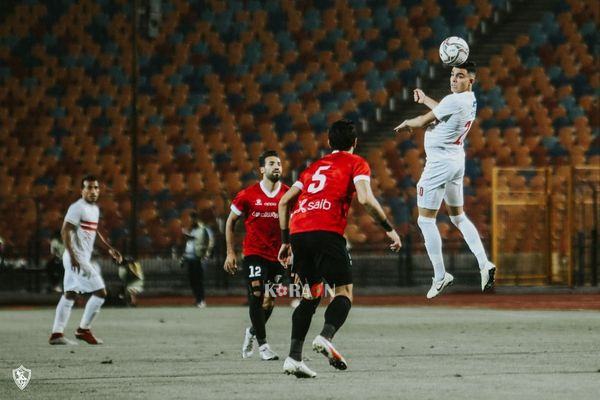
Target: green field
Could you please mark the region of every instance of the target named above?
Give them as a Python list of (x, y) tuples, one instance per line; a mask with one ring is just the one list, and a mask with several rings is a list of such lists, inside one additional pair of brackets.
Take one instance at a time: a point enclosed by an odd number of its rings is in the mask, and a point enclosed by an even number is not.
[[(592, 311), (505, 311), (478, 309), (414, 307), (356, 307), (334, 342), (350, 363), (347, 371), (334, 371), (322, 356), (306, 350), (307, 364), (319, 373), (316, 379), (302, 380), (282, 374), (282, 361), (262, 362), (257, 357), (241, 361), (240, 352), (243, 329), (247, 321), (247, 309), (240, 307), (216, 307), (204, 309), (170, 308), (103, 309), (95, 323), (94, 330), (107, 344), (100, 346), (48, 346), (47, 341), (55, 309), (0, 310), (0, 399), (39, 399), (102, 398), (144, 399), (420, 399), (600, 399), (600, 313)], [(268, 326), (269, 343), (282, 357), (287, 353), (290, 333), (291, 308), (277, 307)], [(11, 370), (22, 364), (32, 370), (32, 380), (23, 392), (12, 381)], [(324, 308), (319, 308), (307, 339), (309, 343), (321, 328)], [(68, 328), (69, 337), (80, 320), (82, 310), (75, 309)]]

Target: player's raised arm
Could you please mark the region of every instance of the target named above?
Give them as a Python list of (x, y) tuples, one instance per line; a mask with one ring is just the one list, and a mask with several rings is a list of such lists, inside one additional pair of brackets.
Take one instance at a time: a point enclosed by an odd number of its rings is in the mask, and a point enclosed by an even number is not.
[(394, 128), (395, 131), (398, 132), (404, 129), (408, 129), (410, 132), (414, 128), (421, 128), (426, 126), (433, 122), (436, 118), (432, 110), (430, 112), (414, 118), (403, 121), (401, 124)]
[(233, 275), (237, 272), (237, 255), (235, 251), (234, 234), (235, 225), (239, 219), (241, 217), (232, 210), (227, 218), (225, 230), (226, 242), (226, 259), (223, 267), (225, 271)]
[(383, 209), (374, 195), (371, 188), (369, 180), (358, 180), (355, 184), (357, 194), (357, 198), (359, 202), (366, 210), (385, 230), (388, 237), (392, 242), (390, 249), (395, 252), (399, 251), (402, 246), (400, 238), (388, 220)]
[(110, 244), (104, 237), (98, 229), (97, 234), (98, 236), (101, 241), (106, 247), (110, 255), (116, 262), (120, 264), (122, 262), (123, 258), (120, 252), (111, 245)]
[(437, 101), (429, 97), (420, 89), (416, 89), (413, 91), (414, 101), (420, 104), (424, 104), (425, 105), (432, 110), (439, 104)]
[(295, 185), (290, 188), (280, 200), (278, 207), (279, 221), (282, 234), (282, 244), (278, 256), (278, 260), (284, 267), (289, 265), (291, 260), (290, 232), (289, 231), (289, 210), (290, 206), (300, 194), (301, 190)]
[(80, 269), (80, 263), (76, 256), (74, 252), (71, 238), (71, 234), (74, 234), (77, 228), (76, 226), (66, 221), (63, 224), (61, 231), (61, 236), (66, 249), (70, 255), (71, 261), (71, 266), (73, 270), (78, 273)]

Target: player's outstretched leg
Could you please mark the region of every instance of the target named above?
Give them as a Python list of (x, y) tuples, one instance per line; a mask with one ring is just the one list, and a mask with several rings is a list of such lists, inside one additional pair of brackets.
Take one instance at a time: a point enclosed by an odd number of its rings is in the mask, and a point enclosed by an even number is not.
[(307, 367), (302, 360), (302, 350), (305, 338), (310, 326), (312, 318), (320, 301), (320, 297), (313, 299), (302, 299), (299, 305), (294, 311), (292, 318), (292, 328), (291, 343), (289, 355), (285, 360), (283, 368), (285, 373), (294, 375), (299, 378), (311, 378), (316, 376), (316, 373)]
[[(69, 320), (73, 305), (75, 301), (74, 298), (68, 298), (66, 293), (60, 299), (56, 309), (54, 322), (51, 335), (49, 339), (49, 344), (54, 345), (72, 345), (77, 343), (64, 337), (64, 330)], [(73, 297), (70, 294), (69, 297)]]
[(432, 286), (427, 294), (427, 298), (433, 298), (440, 294), (446, 287), (451, 285), (453, 281), (452, 275), (445, 272), (445, 269), (442, 252), (442, 242), (440, 234), (436, 224), (436, 218), (427, 217), (420, 215), (417, 221), (423, 235), (427, 252), (434, 269), (434, 276)]
[(483, 291), (491, 289), (494, 285), (495, 269), (495, 265), (488, 260), (483, 244), (476, 228), (472, 222), (468, 218), (464, 212), (457, 215), (451, 215), (450, 218), (453, 224), (459, 229), (470, 249), (477, 259), (480, 270), (481, 278), (481, 287)]
[(104, 305), (106, 292), (103, 290), (94, 293), (89, 299), (85, 307), (83, 315), (79, 327), (76, 332), (75, 337), (78, 339), (93, 345), (103, 344), (102, 340), (94, 336), (90, 329), (92, 322), (99, 312), (102, 305)]
[(337, 369), (342, 370), (347, 369), (347, 363), (343, 356), (337, 351), (331, 342), (332, 338), (344, 323), (349, 313), (352, 304), (350, 298), (345, 295), (336, 295), (327, 308), (325, 314), (325, 321), (324, 326), (320, 334), (314, 340), (312, 344), (313, 350), (324, 355), (328, 358), (330, 365)]

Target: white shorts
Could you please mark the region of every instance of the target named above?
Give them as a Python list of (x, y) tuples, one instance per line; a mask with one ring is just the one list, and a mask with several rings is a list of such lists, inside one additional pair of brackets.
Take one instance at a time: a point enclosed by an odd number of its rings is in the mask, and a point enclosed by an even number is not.
[(79, 273), (72, 270), (71, 263), (71, 259), (68, 251), (65, 251), (63, 255), (63, 264), (65, 272), (63, 281), (64, 291), (72, 291), (80, 293), (91, 293), (105, 288), (105, 284), (101, 275), (99, 266), (95, 263), (82, 261), (80, 267)]
[(417, 204), (419, 208), (435, 210), (439, 210), (443, 199), (448, 206), (460, 207), (464, 205), (463, 195), (464, 159), (453, 161), (427, 161), (423, 172), (417, 186)]

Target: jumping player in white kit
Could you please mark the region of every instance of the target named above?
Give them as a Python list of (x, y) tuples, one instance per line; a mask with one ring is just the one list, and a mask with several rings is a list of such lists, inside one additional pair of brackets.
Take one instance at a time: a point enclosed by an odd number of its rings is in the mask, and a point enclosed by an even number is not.
[(475, 79), (476, 64), (469, 61), (452, 68), (450, 79), (451, 94), (446, 96), (439, 103), (425, 95), (421, 89), (414, 89), (414, 101), (429, 107), (432, 111), (415, 118), (406, 120), (394, 129), (398, 132), (404, 129), (422, 128), (429, 125), (425, 134), (426, 165), (417, 186), (418, 224), (424, 237), (426, 249), (434, 269), (434, 276), (431, 288), (427, 294), (427, 298), (433, 298), (440, 294), (445, 288), (453, 283), (454, 277), (445, 271), (442, 252), (442, 243), (440, 234), (436, 224), (436, 216), (443, 199), (452, 222), (461, 232), (470, 249), (477, 258), (480, 270), (482, 291), (490, 289), (494, 286), (495, 265), (489, 261), (476, 228), (463, 211), (463, 183), (465, 163), (464, 141), (476, 116), (477, 101), (471, 88)]
[(98, 268), (91, 263), (91, 260), (96, 234), (107, 248), (110, 256), (119, 263), (123, 260), (121, 254), (109, 244), (101, 234), (97, 231), (100, 213), (97, 203), (100, 191), (98, 178), (88, 175), (82, 181), (82, 198), (71, 205), (66, 214), (61, 233), (65, 246), (65, 250), (63, 254), (63, 265), (65, 270), (64, 281), (64, 293), (57, 306), (53, 328), (49, 343), (53, 345), (59, 345), (74, 344), (74, 342), (64, 337), (64, 329), (68, 322), (74, 302), (79, 294), (91, 294), (84, 311), (79, 327), (75, 333), (75, 337), (90, 344), (102, 344), (102, 340), (95, 337), (90, 330), (91, 323), (100, 310), (107, 294), (104, 282)]

